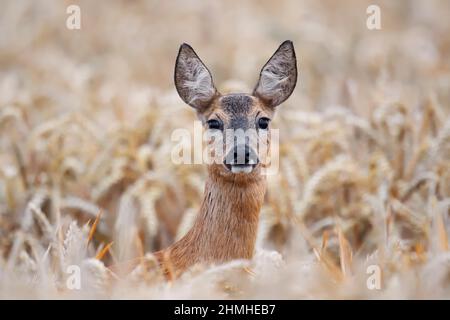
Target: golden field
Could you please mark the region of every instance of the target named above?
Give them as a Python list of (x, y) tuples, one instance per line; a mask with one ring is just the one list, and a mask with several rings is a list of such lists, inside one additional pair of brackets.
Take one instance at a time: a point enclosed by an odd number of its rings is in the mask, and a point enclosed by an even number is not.
[[(389, 299), (450, 298), (450, 63), (450, 3), (446, 1), (207, 1), (19, 1), (7, 0), (0, 3), (0, 298), (132, 298), (153, 299), (190, 298)], [(199, 207), (203, 192), (206, 171), (203, 165), (174, 165), (171, 160), (171, 133), (178, 128), (193, 129), (194, 111), (180, 100), (173, 85), (173, 68), (180, 43), (190, 43), (212, 72), (219, 90), (252, 89), (262, 66), (281, 42), (288, 38), (295, 43), (300, 78), (292, 97), (277, 110), (274, 127), (280, 129), (280, 173), (269, 177), (266, 199), (261, 215), (255, 258), (251, 261), (235, 261), (219, 266), (197, 266), (175, 281), (167, 283), (154, 263), (151, 253), (167, 246), (187, 232)], [(381, 7), (381, 30), (366, 29), (366, 8), (372, 3)], [(81, 30), (66, 29), (66, 8), (73, 3), (81, 7)], [(66, 286), (71, 264), (81, 267), (82, 289), (73, 291)], [(129, 274), (118, 272), (119, 266), (144, 255), (146, 262)], [(372, 265), (381, 271), (381, 287), (372, 291), (367, 285)]]

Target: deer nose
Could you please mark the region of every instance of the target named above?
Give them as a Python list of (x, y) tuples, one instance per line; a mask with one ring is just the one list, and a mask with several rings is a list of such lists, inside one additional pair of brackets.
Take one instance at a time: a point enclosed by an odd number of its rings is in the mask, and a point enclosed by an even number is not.
[(258, 164), (259, 160), (257, 155), (255, 151), (247, 144), (241, 144), (234, 146), (234, 147), (227, 155), (224, 162), (225, 166), (254, 166)]

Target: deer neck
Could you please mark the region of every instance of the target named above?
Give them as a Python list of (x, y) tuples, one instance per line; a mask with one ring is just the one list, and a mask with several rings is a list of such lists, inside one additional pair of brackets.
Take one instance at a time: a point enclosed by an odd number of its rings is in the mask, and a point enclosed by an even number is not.
[(197, 263), (218, 263), (236, 259), (250, 259), (253, 255), (257, 232), (260, 209), (263, 203), (266, 189), (266, 182), (265, 177), (261, 176), (242, 181), (226, 179), (210, 171), (206, 182), (204, 196), (200, 210), (192, 229), (181, 240), (175, 243), (171, 251), (172, 261), (178, 269), (184, 269), (190, 265)]
[(205, 243), (209, 243), (213, 246), (212, 250), (221, 249), (219, 258), (226, 260), (230, 258), (251, 258), (252, 256), (256, 237), (260, 209), (263, 203), (266, 186), (265, 180), (263, 178), (243, 183), (232, 182), (215, 176), (210, 175), (206, 183), (204, 197), (196, 224), (201, 229), (205, 239)]

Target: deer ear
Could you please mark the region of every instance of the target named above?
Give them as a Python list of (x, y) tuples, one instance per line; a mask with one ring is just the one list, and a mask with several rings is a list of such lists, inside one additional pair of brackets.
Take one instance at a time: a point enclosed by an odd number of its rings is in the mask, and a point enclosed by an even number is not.
[(297, 78), (297, 69), (295, 52), (292, 41), (284, 41), (264, 66), (261, 70), (259, 80), (254, 90), (253, 95), (258, 97), (268, 103), (271, 107), (275, 107), (285, 101), (291, 94), (296, 86)]
[(199, 111), (203, 110), (209, 105), (213, 98), (217, 93), (211, 74), (192, 48), (192, 47), (187, 44), (182, 44), (180, 47), (176, 62), (174, 77), (176, 89), (183, 101)]

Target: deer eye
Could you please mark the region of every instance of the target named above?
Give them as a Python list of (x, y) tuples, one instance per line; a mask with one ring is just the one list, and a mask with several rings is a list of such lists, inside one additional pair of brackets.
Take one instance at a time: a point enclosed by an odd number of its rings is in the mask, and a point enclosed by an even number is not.
[(270, 119), (265, 117), (263, 117), (258, 120), (258, 127), (261, 129), (265, 130), (267, 129), (269, 125)]
[(209, 129), (215, 129), (220, 130), (222, 126), (221, 122), (220, 121), (215, 119), (210, 119), (212, 120), (208, 120), (207, 123)]

